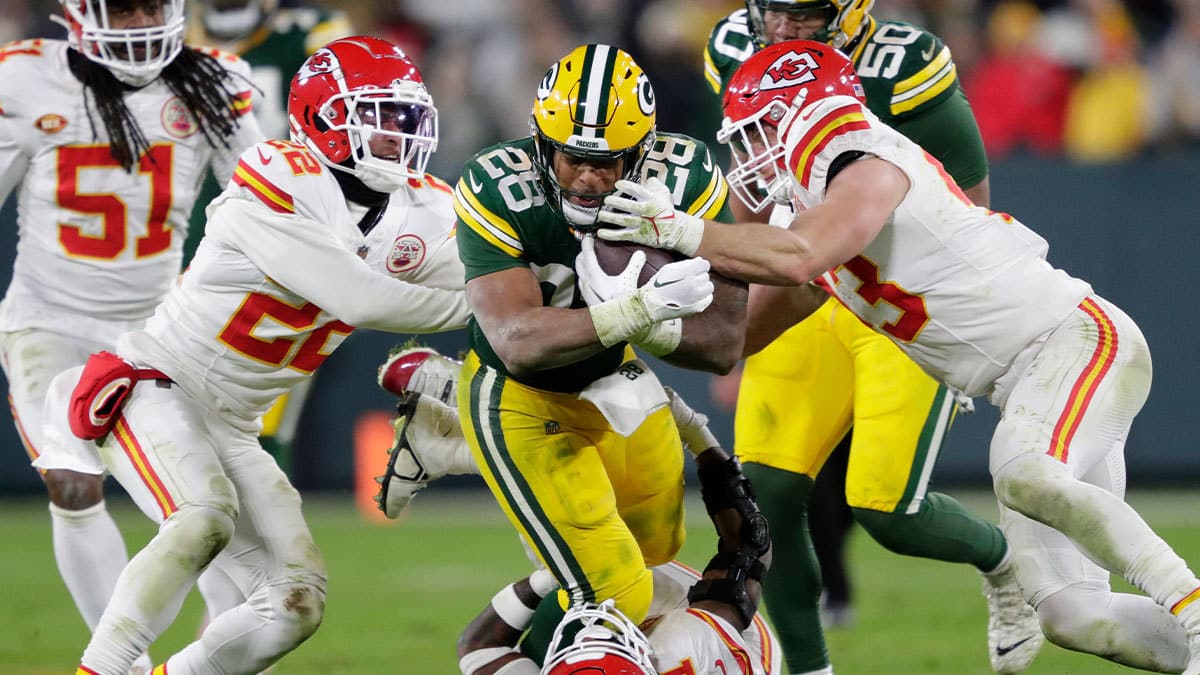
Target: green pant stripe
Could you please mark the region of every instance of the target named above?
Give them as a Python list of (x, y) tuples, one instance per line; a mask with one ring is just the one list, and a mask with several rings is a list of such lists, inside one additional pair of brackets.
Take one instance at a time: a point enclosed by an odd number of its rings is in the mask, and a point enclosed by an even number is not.
[(571, 594), (572, 603), (595, 601), (594, 591), (573, 553), (539, 505), (528, 484), (513, 462), (505, 442), (500, 420), (500, 404), (505, 378), (493, 369), (482, 366), (471, 380), (470, 401), (473, 409), (472, 424), (483, 450), (483, 455), (504, 499), (517, 518), (551, 571)]
[(929, 480), (953, 416), (955, 402), (944, 385), (939, 385), (918, 441), (904, 495), (896, 510), (911, 514), (916, 513), (927, 491)]

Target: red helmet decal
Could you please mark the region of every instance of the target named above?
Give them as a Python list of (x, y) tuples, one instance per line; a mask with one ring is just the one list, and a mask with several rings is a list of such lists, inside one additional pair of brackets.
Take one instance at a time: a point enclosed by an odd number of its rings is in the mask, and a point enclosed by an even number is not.
[(759, 91), (795, 86), (813, 81), (817, 79), (815, 72), (821, 68), (810, 51), (793, 51), (789, 50), (777, 58), (765, 71), (759, 83)]

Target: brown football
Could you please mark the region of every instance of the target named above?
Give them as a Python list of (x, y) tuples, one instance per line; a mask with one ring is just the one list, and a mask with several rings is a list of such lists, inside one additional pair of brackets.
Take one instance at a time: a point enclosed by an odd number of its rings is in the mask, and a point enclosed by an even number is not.
[(612, 241), (596, 238), (595, 252), (600, 268), (609, 275), (617, 275), (626, 268), (630, 259), (635, 252), (640, 250), (645, 253), (646, 261), (639, 275), (638, 282), (639, 287), (649, 281), (658, 271), (661, 267), (671, 262), (686, 259), (686, 256), (671, 250), (651, 247), (628, 242)]

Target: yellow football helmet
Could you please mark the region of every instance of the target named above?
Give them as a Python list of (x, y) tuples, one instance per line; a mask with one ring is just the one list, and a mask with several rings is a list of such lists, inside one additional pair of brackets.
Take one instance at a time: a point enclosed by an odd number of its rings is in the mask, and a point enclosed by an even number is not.
[(857, 37), (868, 23), (870, 10), (874, 4), (874, 0), (745, 0), (750, 30), (757, 47), (761, 48), (770, 44), (765, 25), (764, 13), (768, 11), (801, 14), (824, 12), (828, 17), (826, 27), (813, 35), (810, 39), (827, 43), (838, 49), (843, 49)]
[(655, 98), (649, 79), (628, 53), (610, 45), (588, 44), (580, 46), (551, 66), (539, 85), (530, 120), (530, 130), (535, 143), (534, 164), (540, 176), (548, 205), (578, 229), (594, 228), (599, 207), (586, 209), (564, 201), (572, 195), (589, 199), (601, 198), (612, 192), (597, 195), (576, 194), (560, 186), (553, 168), (554, 153), (559, 152), (573, 157), (622, 160), (621, 178), (636, 179), (643, 159), (654, 143), (656, 118)]

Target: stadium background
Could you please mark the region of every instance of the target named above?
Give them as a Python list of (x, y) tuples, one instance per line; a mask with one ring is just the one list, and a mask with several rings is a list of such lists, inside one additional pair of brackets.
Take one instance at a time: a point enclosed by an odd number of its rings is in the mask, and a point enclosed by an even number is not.
[[(1037, 0), (1041, 5), (987, 0), (878, 0), (874, 15), (906, 19), (936, 30), (953, 49), (961, 79), (975, 104), (991, 160), (993, 207), (1013, 214), (1048, 239), (1053, 263), (1091, 281), (1097, 290), (1126, 309), (1141, 326), (1152, 346), (1156, 367), (1153, 393), (1132, 432), (1127, 455), (1131, 485), (1198, 483), (1200, 460), (1189, 425), (1200, 403), (1194, 383), (1199, 371), (1193, 336), (1200, 335), (1200, 315), (1192, 298), (1200, 219), (1200, 0)], [(525, 134), (533, 89), (547, 65), (581, 41), (610, 41), (630, 49), (652, 78), (659, 103), (659, 128), (689, 133), (711, 143), (719, 115), (701, 77), (701, 52), (710, 25), (739, 3), (726, 0), (632, 2), (619, 0), (487, 0), (342, 2), (325, 3), (346, 10), (358, 31), (388, 35), (406, 45), (423, 72), (440, 110), (442, 141), (431, 170), (452, 183), (472, 152), (499, 139)], [(353, 481), (355, 428), (372, 429), (370, 413), (390, 410), (391, 400), (373, 386), (375, 365), (404, 337), (359, 331), (319, 371), (300, 428), (289, 472), (304, 490), (346, 490)], [(976, 414), (958, 418), (935, 476), (940, 485), (986, 485), (987, 438), (997, 415), (983, 403)], [(58, 5), (52, 0), (0, 0), (0, 40), (35, 35), (59, 37), (64, 33), (45, 19)], [(5, 407), (0, 414), (0, 494), (38, 491)], [(710, 378), (661, 364), (658, 374), (711, 416), (720, 439), (731, 440), (731, 416), (710, 399)], [(0, 284), (8, 285), (16, 231), (11, 200), (0, 213)], [(427, 338), (446, 353), (456, 353), (464, 342), (460, 333)], [(1009, 63), (1012, 82), (987, 77)], [(1177, 60), (1194, 67), (1178, 73)]]
[[(1048, 239), (1053, 263), (1091, 281), (1099, 292), (1125, 308), (1144, 330), (1155, 355), (1156, 377), (1150, 400), (1133, 428), (1127, 452), (1132, 502), (1185, 559), (1200, 561), (1200, 454), (1191, 424), (1200, 409), (1196, 273), (1200, 226), (1200, 0), (1037, 0), (1037, 4), (980, 0), (877, 0), (875, 16), (904, 19), (934, 29), (951, 47), (990, 151), (994, 208), (1012, 213)], [(529, 571), (510, 529), (476, 479), (448, 480), (423, 494), (399, 525), (382, 529), (369, 515), (369, 486), (353, 500), (357, 456), (381, 464), (390, 435), (387, 423), (393, 401), (374, 386), (375, 367), (402, 337), (359, 330), (320, 370), (301, 423), (289, 471), (305, 496), (305, 513), (330, 566), (331, 588), (325, 624), (313, 639), (275, 668), (281, 674), (455, 673), (454, 637), (497, 587)], [(465, 158), (496, 140), (525, 134), (533, 89), (548, 65), (580, 41), (609, 41), (631, 50), (657, 88), (660, 127), (710, 140), (718, 118), (700, 73), (700, 55), (709, 26), (740, 3), (723, 0), (340, 0), (361, 33), (384, 33), (405, 44), (423, 71), (441, 112), (442, 140), (432, 171), (454, 181)], [(968, 568), (889, 555), (865, 536), (852, 537), (849, 557), (859, 600), (856, 628), (828, 634), (830, 649), (840, 674), (971, 675), (989, 673), (983, 642), (986, 619), (976, 574)], [(86, 631), (53, 568), (45, 498), (20, 446), (6, 407), (0, 406), (0, 572), (6, 588), (0, 612), (0, 673), (18, 675), (68, 672), (86, 641)], [(933, 479), (987, 517), (996, 516), (986, 470), (987, 442), (997, 414), (980, 400), (977, 414), (959, 417)], [(0, 40), (64, 34), (44, 18), (58, 6), (53, 0), (0, 0)], [(710, 377), (660, 365), (657, 373), (712, 417), (719, 438), (731, 441), (731, 416), (712, 399)], [(1097, 675), (1130, 671), (1048, 646), (1028, 673)], [(689, 502), (689, 539), (680, 559), (701, 566), (714, 544), (701, 504)], [(110, 503), (133, 552), (152, 535), (153, 527), (110, 487)], [(201, 608), (194, 595), (153, 652), (162, 657), (191, 640)], [(0, 284), (7, 285), (16, 236), (15, 214), (10, 202), (0, 209)], [(426, 340), (449, 354), (459, 351), (463, 336), (451, 333)]]

